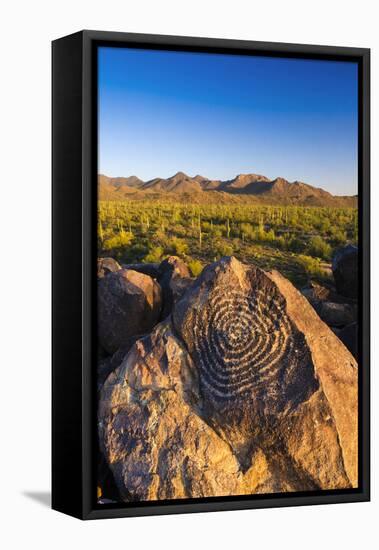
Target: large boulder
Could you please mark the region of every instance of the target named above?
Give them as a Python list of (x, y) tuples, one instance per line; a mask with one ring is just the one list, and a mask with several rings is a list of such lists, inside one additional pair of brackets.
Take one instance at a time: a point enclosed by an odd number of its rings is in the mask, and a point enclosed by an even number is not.
[(358, 295), (358, 247), (351, 245), (347, 245), (336, 252), (332, 261), (332, 269), (337, 291), (344, 296), (357, 299)]
[(174, 308), (172, 318), (158, 325), (152, 333), (136, 342), (117, 369), (106, 380), (99, 400), (99, 429), (101, 449), (111, 469), (121, 497), (124, 501), (202, 497), (357, 487), (358, 470), (357, 366), (355, 359), (290, 282), (276, 272), (266, 273), (253, 266), (245, 266), (233, 258), (225, 258), (207, 267)]
[(161, 308), (161, 289), (157, 281), (146, 275), (132, 270), (121, 269), (115, 273), (111, 273), (98, 281), (98, 335), (100, 345), (111, 355), (127, 343), (128, 339), (134, 336), (150, 332), (159, 319)]
[(110, 257), (106, 257), (108, 258), (98, 258), (97, 263), (97, 274), (98, 278), (102, 278), (106, 275), (110, 273), (119, 271), (121, 268), (120, 264), (117, 261)]

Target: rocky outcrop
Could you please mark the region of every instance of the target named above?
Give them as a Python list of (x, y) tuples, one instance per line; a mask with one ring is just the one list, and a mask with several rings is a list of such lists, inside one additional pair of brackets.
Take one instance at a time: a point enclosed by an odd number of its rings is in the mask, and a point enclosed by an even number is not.
[(358, 296), (358, 247), (351, 245), (347, 245), (337, 251), (333, 258), (332, 263), (333, 276), (334, 276), (337, 292), (341, 295), (356, 299)]
[(267, 273), (253, 266), (245, 266), (233, 258), (226, 258), (208, 266), (174, 306), (172, 317), (157, 325), (151, 334), (137, 341), (123, 359), (121, 365), (109, 375), (101, 391), (99, 405), (99, 430), (101, 447), (123, 500), (147, 500), (357, 487), (357, 366), (354, 358), (291, 283), (275, 272)]
[(149, 276), (130, 270), (123, 269), (98, 280), (98, 336), (100, 345), (110, 354), (115, 353), (120, 347), (124, 346), (126, 341), (133, 336), (150, 332), (158, 320), (161, 310), (161, 289), (159, 284)]
[(110, 257), (108, 258), (98, 258), (97, 263), (97, 274), (98, 278), (101, 278), (110, 273), (119, 271), (121, 268), (117, 261)]
[(133, 270), (147, 275), (157, 280), (161, 286), (162, 292), (162, 304), (161, 319), (165, 318), (171, 313), (173, 305), (184, 294), (185, 290), (189, 287), (193, 280), (188, 267), (178, 256), (169, 256), (160, 263), (149, 263), (131, 264), (123, 265), (123, 268)]
[(192, 284), (193, 280), (188, 267), (181, 259), (176, 256), (171, 256), (160, 262), (158, 279), (162, 289), (163, 297), (163, 305), (161, 318), (164, 319), (171, 313), (173, 306), (183, 295), (187, 288)]
[(302, 289), (301, 292), (313, 307), (319, 316), (333, 331), (340, 339), (353, 355), (357, 359), (357, 332), (358, 306), (356, 298), (340, 294), (336, 290), (335, 286), (329, 282), (327, 287), (314, 282), (310, 282), (308, 286)]

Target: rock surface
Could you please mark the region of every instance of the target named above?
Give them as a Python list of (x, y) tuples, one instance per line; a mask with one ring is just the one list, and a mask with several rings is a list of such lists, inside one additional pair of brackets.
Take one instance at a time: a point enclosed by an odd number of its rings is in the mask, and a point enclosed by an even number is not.
[(98, 278), (102, 278), (106, 275), (110, 273), (119, 271), (121, 268), (117, 261), (110, 257), (108, 258), (98, 258), (97, 263), (97, 274)]
[(159, 269), (159, 274), (158, 279), (162, 289), (163, 297), (163, 304), (161, 318), (165, 319), (171, 312), (175, 303), (179, 300), (187, 289), (193, 282), (189, 269), (185, 263), (179, 258), (175, 256), (170, 256), (161, 262)]
[(120, 347), (124, 346), (128, 339), (134, 336), (150, 332), (158, 320), (161, 309), (161, 289), (159, 284), (150, 277), (132, 270), (122, 269), (114, 273), (109, 274), (98, 281), (98, 335), (100, 345), (110, 354), (115, 353)]
[(114, 371), (122, 362), (124, 358), (136, 341), (144, 335), (136, 335), (130, 337), (125, 340), (123, 344), (113, 355), (109, 355), (105, 357), (99, 357), (97, 365), (97, 383), (99, 392), (110, 373)]
[(324, 301), (320, 303), (320, 305), (315, 308), (320, 317), (324, 322), (330, 326), (335, 327), (342, 327), (350, 324), (356, 321), (357, 317), (357, 308), (355, 305), (331, 302)]
[(342, 296), (335, 291), (335, 289), (330, 286), (323, 286), (318, 283), (311, 281), (308, 286), (301, 289), (301, 292), (314, 307), (318, 305), (322, 302), (344, 303), (354, 304), (356, 300)]
[(171, 277), (177, 276), (182, 277), (190, 277), (190, 272), (187, 266), (179, 257), (175, 256), (170, 256), (162, 261), (159, 266), (159, 270), (160, 278), (163, 279), (167, 274)]
[(333, 258), (332, 263), (333, 276), (334, 276), (337, 292), (345, 296), (352, 298), (358, 298), (358, 247), (351, 245), (347, 245), (336, 252)]
[(266, 273), (252, 266), (245, 266), (233, 258), (225, 258), (207, 267), (174, 308), (172, 318), (158, 325), (151, 334), (137, 341), (116, 370), (109, 375), (102, 389), (99, 404), (99, 424), (100, 444), (123, 500), (147, 500), (357, 487), (357, 365), (351, 354), (320, 318), (302, 295), (285, 279), (276, 272)]

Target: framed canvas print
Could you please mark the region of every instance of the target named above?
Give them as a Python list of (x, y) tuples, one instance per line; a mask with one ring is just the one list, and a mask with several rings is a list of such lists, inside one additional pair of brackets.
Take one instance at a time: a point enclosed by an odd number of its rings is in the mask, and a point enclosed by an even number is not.
[(82, 519), (364, 501), (369, 497), (369, 49), (84, 31), (53, 41), (53, 508)]

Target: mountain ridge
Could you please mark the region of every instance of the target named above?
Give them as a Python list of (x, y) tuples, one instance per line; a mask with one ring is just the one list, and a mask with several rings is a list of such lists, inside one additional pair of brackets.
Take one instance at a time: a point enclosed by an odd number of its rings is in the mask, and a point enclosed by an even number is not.
[(136, 176), (111, 178), (103, 174), (98, 175), (99, 200), (119, 200), (132, 199), (141, 200), (145, 198), (161, 198), (184, 200), (192, 200), (197, 203), (217, 201), (224, 203), (229, 201), (234, 203), (244, 201), (255, 202), (259, 204), (313, 206), (338, 207), (357, 207), (357, 196), (336, 196), (325, 190), (297, 180), (292, 182), (280, 177), (271, 180), (262, 174), (240, 174), (229, 180), (213, 180), (198, 174), (194, 178), (180, 171), (168, 178), (154, 178), (145, 182)]

